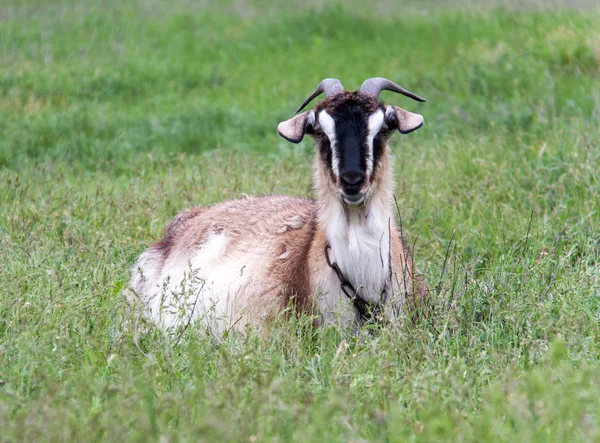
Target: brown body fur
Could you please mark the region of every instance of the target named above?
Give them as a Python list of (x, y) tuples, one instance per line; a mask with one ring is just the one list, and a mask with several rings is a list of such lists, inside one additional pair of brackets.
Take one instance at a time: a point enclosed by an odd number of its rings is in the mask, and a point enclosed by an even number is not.
[[(317, 289), (313, 281), (324, 280), (338, 281), (336, 275), (326, 262), (324, 252), (327, 241), (325, 231), (319, 227), (317, 214), (318, 206), (316, 200), (274, 195), (260, 197), (249, 197), (217, 204), (209, 207), (192, 208), (182, 212), (174, 218), (165, 231), (164, 237), (150, 248), (160, 259), (157, 271), (175, 254), (180, 258), (190, 259), (203, 244), (210, 234), (224, 234), (232, 240), (224, 251), (224, 255), (239, 254), (247, 255), (250, 260), (263, 258), (264, 275), (254, 277), (261, 280), (260, 287), (252, 286), (252, 300), (241, 298), (233, 317), (241, 316), (244, 311), (254, 325), (260, 327), (266, 316), (273, 317), (284, 310), (293, 303), (297, 311), (316, 315), (313, 297)], [(417, 285), (416, 292), (420, 298), (428, 292), (419, 275), (415, 275), (411, 254), (405, 246), (399, 231), (394, 223), (391, 231), (394, 290), (403, 290), (411, 309), (415, 308), (413, 284)], [(253, 305), (260, 307), (260, 312), (251, 313)], [(142, 294), (143, 287), (133, 288)]]

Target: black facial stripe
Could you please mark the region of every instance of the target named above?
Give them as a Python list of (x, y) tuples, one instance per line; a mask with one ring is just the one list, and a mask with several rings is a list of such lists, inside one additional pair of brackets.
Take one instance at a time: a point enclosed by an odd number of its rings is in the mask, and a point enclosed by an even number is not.
[(358, 171), (365, 172), (367, 167), (366, 160), (368, 145), (367, 146), (368, 129), (368, 116), (363, 108), (354, 103), (350, 102), (338, 107), (332, 115), (335, 124), (336, 140), (336, 153), (339, 160), (339, 172), (342, 173), (346, 171)]

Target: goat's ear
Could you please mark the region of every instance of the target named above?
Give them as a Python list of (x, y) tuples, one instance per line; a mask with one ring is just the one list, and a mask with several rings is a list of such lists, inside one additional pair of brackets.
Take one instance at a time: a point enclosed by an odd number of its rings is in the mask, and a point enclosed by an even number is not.
[(418, 129), (424, 125), (424, 119), (420, 114), (412, 113), (396, 106), (388, 105), (387, 107), (385, 116), (388, 127), (392, 129), (398, 129), (399, 133), (406, 134)]
[(278, 128), (278, 132), (280, 136), (293, 143), (299, 143), (303, 138), (305, 133), (311, 131), (314, 125), (315, 115), (313, 110), (306, 111), (288, 120), (279, 123)]

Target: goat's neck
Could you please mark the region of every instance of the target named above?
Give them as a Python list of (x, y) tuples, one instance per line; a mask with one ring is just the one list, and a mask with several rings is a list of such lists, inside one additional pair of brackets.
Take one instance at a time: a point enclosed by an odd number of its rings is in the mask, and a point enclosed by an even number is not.
[(318, 227), (323, 230), (332, 253), (332, 257), (351, 281), (357, 285), (363, 285), (381, 289), (382, 281), (389, 272), (390, 238), (394, 233), (393, 202), (393, 183), (390, 171), (389, 157), (386, 156), (379, 168), (369, 196), (363, 206), (355, 208), (344, 207), (340, 200), (339, 193), (331, 183), (322, 163), (318, 162), (315, 173), (316, 188), (318, 193)]

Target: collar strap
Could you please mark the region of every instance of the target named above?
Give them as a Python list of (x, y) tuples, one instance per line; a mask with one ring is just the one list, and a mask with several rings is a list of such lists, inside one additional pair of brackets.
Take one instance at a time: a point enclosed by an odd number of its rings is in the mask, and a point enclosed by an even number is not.
[(324, 249), (325, 260), (328, 266), (334, 271), (340, 282), (342, 291), (353, 304), (353, 305), (360, 315), (360, 320), (363, 322), (371, 320), (378, 322), (381, 320), (381, 307), (380, 303), (371, 303), (362, 298), (352, 284), (343, 274), (337, 263), (330, 260), (329, 253), (330, 246), (327, 242)]

